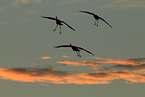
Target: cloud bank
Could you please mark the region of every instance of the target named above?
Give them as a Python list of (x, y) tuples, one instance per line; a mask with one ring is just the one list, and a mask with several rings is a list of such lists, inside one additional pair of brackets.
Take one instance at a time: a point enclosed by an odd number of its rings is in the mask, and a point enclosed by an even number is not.
[(66, 66), (68, 66), (72, 65), (77, 67), (78, 66), (88, 66), (92, 67), (92, 70), (96, 70), (95, 72), (93, 71), (90, 72), (72, 73), (64, 71), (57, 70), (52, 68), (14, 68), (8, 69), (4, 68), (0, 68), (0, 79), (15, 81), (24, 82), (39, 82), (44, 85), (44, 84), (48, 83), (55, 84), (108, 84), (112, 83), (113, 80), (117, 80), (122, 79), (127, 83), (145, 83), (145, 63), (144, 65), (145, 58), (132, 59), (124, 60), (109, 59), (105, 59), (99, 58), (103, 60), (89, 61), (84, 61), (80, 62), (70, 61), (64, 60), (66, 61), (59, 61), (56, 63), (62, 64), (66, 64)]

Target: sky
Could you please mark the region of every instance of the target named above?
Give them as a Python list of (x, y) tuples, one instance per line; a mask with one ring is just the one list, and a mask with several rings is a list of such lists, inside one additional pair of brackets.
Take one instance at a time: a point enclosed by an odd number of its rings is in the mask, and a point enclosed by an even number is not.
[[(0, 3), (0, 53), (0, 96), (3, 97), (75, 97), (95, 97), (93, 96), (102, 97), (144, 97), (145, 81), (145, 40), (145, 23), (144, 19), (145, 15), (145, 0), (1, 0)], [(54, 46), (63, 45), (71, 44), (77, 46), (82, 47), (92, 52), (96, 56), (94, 56), (84, 51), (80, 51), (82, 58), (78, 57), (75, 52), (73, 52), (71, 48), (54, 48)], [(68, 24), (76, 30), (74, 31), (69, 28), (64, 24), (61, 29), (62, 34), (59, 34), (59, 27), (54, 32), (53, 30), (56, 26), (55, 21), (42, 18), (41, 16), (57, 17)], [(98, 27), (94, 26), (95, 19), (90, 15), (79, 12), (83, 10), (93, 12), (107, 21), (112, 27), (111, 29), (105, 22), (99, 20)]]

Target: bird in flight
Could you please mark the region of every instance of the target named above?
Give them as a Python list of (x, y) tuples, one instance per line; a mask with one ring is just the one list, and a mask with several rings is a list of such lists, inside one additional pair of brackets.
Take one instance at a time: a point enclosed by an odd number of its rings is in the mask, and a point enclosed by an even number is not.
[[(94, 13), (86, 11), (78, 11), (81, 12), (86, 13), (92, 15), (93, 15), (94, 19), (95, 17), (95, 21), (94, 25), (95, 25), (98, 27), (98, 25), (99, 19), (100, 19), (110, 26), (112, 29), (112, 26), (102, 18)], [(97, 21), (97, 25), (96, 25), (96, 21)]]
[(80, 52), (82, 50), (87, 51), (85, 52), (89, 53), (94, 56), (94, 54), (87, 50), (81, 47), (74, 46), (71, 44), (67, 45), (65, 45), (55, 46), (55, 48), (68, 47), (72, 48), (72, 50), (76, 52), (78, 57), (81, 57)]
[(54, 17), (50, 17), (40, 16), (43, 18), (54, 20), (56, 21), (56, 26), (54, 30), (52, 31), (55, 31), (59, 24), (60, 33), (61, 35), (61, 27), (64, 23), (66, 25), (71, 29), (75, 31), (75, 29), (73, 28), (65, 22), (58, 19), (56, 15), (55, 19)]

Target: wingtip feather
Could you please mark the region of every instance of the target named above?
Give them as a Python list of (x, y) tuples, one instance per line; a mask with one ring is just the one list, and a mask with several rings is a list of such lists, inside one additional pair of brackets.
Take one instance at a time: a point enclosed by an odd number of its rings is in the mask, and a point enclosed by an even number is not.
[(58, 48), (58, 46), (53, 46), (54, 48)]

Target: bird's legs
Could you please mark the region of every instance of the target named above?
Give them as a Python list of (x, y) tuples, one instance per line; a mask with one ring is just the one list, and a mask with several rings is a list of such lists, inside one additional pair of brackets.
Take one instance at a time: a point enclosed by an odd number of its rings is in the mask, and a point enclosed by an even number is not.
[[(94, 26), (95, 24), (98, 28), (98, 24), (99, 20), (95, 20)], [(97, 25), (96, 23), (97, 21)]]
[(76, 51), (78, 57), (81, 57), (80, 52), (78, 51)]
[(52, 31), (55, 31), (58, 26), (58, 24), (57, 24), (54, 30)]
[(96, 19), (94, 24), (95, 26), (96, 24)]
[(60, 33), (61, 35), (61, 25), (59, 25)]

